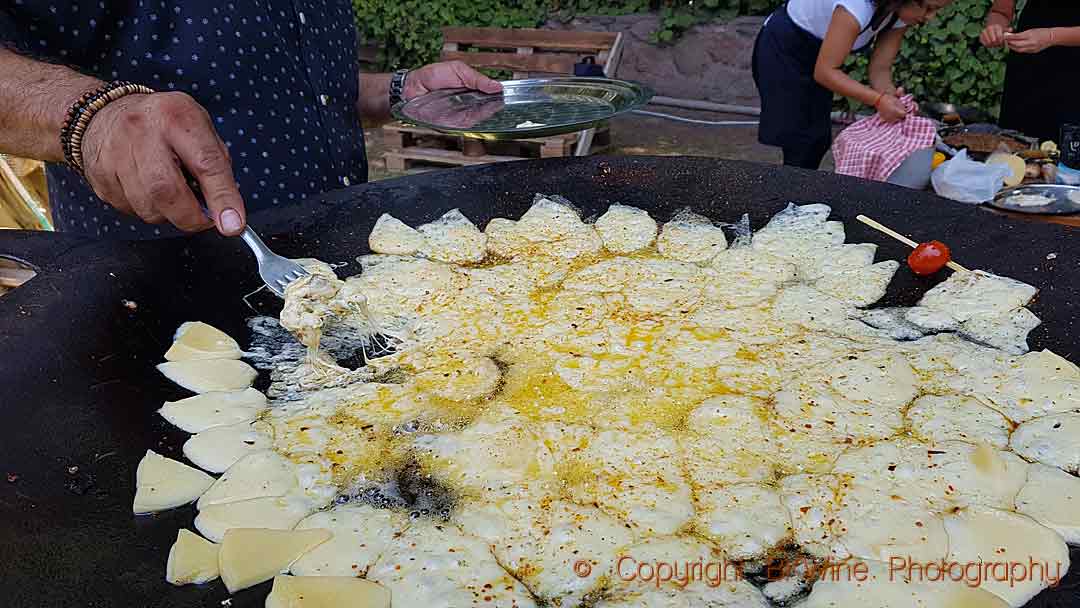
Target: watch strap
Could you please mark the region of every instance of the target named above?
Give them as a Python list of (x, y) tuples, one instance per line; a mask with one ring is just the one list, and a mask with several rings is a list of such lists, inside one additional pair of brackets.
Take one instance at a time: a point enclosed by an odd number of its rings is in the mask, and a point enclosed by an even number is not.
[(391, 108), (404, 100), (404, 91), (406, 80), (409, 70), (405, 69), (399, 69), (392, 74), (391, 79), (389, 93), (389, 99)]

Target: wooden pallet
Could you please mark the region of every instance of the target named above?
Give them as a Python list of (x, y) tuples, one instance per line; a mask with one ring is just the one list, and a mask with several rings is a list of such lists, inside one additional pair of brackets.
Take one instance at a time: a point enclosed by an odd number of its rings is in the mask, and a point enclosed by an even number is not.
[[(422, 169), (425, 164), (440, 166), (464, 166), (525, 159), (573, 156), (582, 134), (574, 133), (551, 137), (517, 140), (510, 142), (481, 142), (448, 135), (424, 128), (395, 123), (383, 127), (384, 142), (389, 149), (383, 156), (387, 170), (401, 172)], [(599, 128), (591, 143), (590, 153), (599, 153), (611, 148), (610, 129), (606, 125)]]
[[(573, 32), (532, 29), (464, 28), (443, 28), (444, 42), (441, 60), (459, 60), (478, 68), (489, 68), (510, 71), (515, 79), (543, 76), (572, 74), (575, 64), (587, 56), (593, 56), (608, 76), (613, 76), (621, 58), (622, 34), (599, 32)], [(383, 127), (383, 134), (388, 150), (383, 156), (387, 169), (393, 171), (419, 170), (426, 166), (460, 166), (525, 159), (559, 157), (597, 153), (611, 147), (610, 134), (607, 126), (559, 136), (510, 142), (467, 141), (457, 136), (448, 136), (430, 130), (394, 122)]]

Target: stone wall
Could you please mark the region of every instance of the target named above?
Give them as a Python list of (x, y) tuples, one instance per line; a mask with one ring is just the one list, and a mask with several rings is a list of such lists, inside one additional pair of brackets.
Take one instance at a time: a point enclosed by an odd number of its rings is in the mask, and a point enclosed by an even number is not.
[(764, 21), (764, 17), (739, 17), (727, 23), (696, 26), (686, 32), (673, 44), (658, 46), (649, 42), (650, 35), (658, 28), (658, 16), (650, 14), (615, 17), (582, 17), (567, 23), (552, 21), (545, 26), (550, 29), (624, 32), (624, 53), (616, 76), (650, 85), (662, 96), (711, 101), (718, 103), (758, 106), (759, 101), (751, 72), (751, 58), (755, 39)]

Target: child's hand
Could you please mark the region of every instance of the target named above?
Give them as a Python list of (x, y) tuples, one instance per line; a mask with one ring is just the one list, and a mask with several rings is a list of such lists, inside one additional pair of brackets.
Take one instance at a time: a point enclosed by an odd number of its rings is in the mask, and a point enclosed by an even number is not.
[(1006, 35), (1012, 32), (1011, 28), (995, 23), (987, 25), (980, 34), (980, 41), (984, 47), (991, 48), (999, 48), (1004, 46), (1006, 42)]
[(899, 98), (893, 95), (886, 95), (879, 100), (876, 108), (878, 113), (886, 123), (893, 123), (898, 122), (906, 118), (908, 112), (906, 108)]

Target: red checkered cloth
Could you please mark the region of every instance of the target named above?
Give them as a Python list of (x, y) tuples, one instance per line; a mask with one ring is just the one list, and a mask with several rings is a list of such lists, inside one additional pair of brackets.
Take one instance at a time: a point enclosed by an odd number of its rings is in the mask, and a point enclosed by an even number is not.
[(836, 173), (884, 182), (914, 150), (932, 147), (937, 136), (934, 121), (915, 115), (918, 109), (913, 97), (909, 95), (900, 99), (909, 112), (904, 120), (889, 125), (878, 114), (855, 122), (838, 135), (833, 145)]

